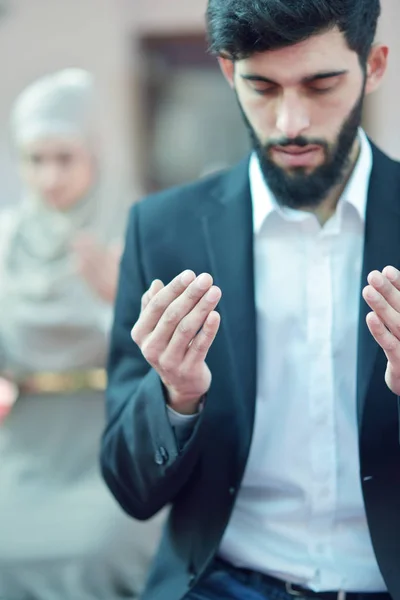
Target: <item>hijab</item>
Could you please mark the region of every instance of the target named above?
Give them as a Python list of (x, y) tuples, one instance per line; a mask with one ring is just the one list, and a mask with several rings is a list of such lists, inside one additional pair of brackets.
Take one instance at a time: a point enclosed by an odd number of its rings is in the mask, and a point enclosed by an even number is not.
[[(7, 231), (0, 242), (3, 246), (0, 256), (0, 306), (2, 310), (2, 324), (0, 321), (0, 341), (7, 359), (6, 366), (12, 369), (26, 371), (75, 369), (98, 365), (104, 360), (107, 326), (110, 321), (111, 308), (100, 301), (77, 273), (74, 257), (71, 246), (75, 236), (84, 231), (90, 231), (105, 242), (110, 233), (110, 205), (110, 187), (105, 186), (104, 166), (96, 155), (97, 164), (97, 177), (91, 189), (74, 206), (62, 212), (49, 206), (37, 193), (29, 189), (24, 190), (22, 202), (9, 214)], [(21, 150), (33, 141), (54, 137), (77, 138), (94, 154), (96, 135), (94, 124), (96, 97), (93, 76), (81, 69), (67, 69), (41, 78), (26, 88), (16, 100), (11, 117), (12, 136), (17, 149)]]

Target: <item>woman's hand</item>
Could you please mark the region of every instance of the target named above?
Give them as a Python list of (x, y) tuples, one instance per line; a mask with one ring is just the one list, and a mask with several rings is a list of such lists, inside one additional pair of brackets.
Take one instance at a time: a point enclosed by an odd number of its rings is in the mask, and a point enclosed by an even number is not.
[(5, 419), (10, 412), (18, 396), (18, 389), (16, 385), (10, 380), (4, 377), (0, 377), (0, 423)]
[(119, 272), (119, 265), (122, 252), (122, 246), (118, 244), (108, 247), (98, 242), (94, 236), (88, 233), (84, 233), (74, 240), (73, 245), (73, 250), (76, 256), (78, 272), (97, 295), (107, 303), (113, 304), (115, 299), (117, 288)]

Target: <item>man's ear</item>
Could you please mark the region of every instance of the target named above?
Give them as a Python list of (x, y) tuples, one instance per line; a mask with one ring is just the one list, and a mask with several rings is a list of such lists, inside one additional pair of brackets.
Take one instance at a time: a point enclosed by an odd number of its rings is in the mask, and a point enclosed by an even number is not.
[(218, 60), (220, 67), (225, 78), (228, 82), (231, 88), (234, 88), (234, 81), (235, 67), (234, 62), (232, 59), (221, 57), (219, 57)]
[(369, 94), (378, 89), (381, 83), (387, 68), (389, 50), (387, 46), (379, 45), (375, 45), (371, 51), (367, 63), (367, 70), (366, 93)]

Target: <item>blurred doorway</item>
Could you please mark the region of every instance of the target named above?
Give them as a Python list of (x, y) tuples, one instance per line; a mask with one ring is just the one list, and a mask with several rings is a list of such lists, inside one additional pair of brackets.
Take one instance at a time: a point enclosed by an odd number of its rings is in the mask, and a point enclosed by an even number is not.
[(155, 36), (143, 38), (141, 42), (141, 51), (144, 64), (143, 72), (144, 80), (144, 111), (146, 139), (143, 165), (147, 192), (187, 182), (235, 163), (249, 151), (249, 141), (234, 95), (221, 74), (216, 59), (208, 54), (204, 36), (196, 34), (183, 36)]

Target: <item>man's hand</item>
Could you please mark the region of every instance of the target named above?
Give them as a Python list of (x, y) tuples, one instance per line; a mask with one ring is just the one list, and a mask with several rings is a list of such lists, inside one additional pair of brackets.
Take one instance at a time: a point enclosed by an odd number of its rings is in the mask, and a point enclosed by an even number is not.
[(141, 315), (132, 330), (132, 338), (139, 347), (147, 361), (158, 373), (168, 393), (170, 407), (182, 414), (191, 414), (195, 413), (202, 398), (211, 387), (211, 372), (204, 361), (218, 331), (221, 319), (215, 309), (221, 298), (221, 290), (213, 284), (213, 278), (208, 274), (203, 274), (198, 277), (191, 271), (185, 271), (166, 286), (159, 280), (154, 281), (142, 298)]
[(372, 272), (367, 279), (369, 284), (363, 291), (363, 297), (372, 310), (367, 317), (367, 324), (372, 335), (385, 352), (388, 362), (385, 378), (386, 383), (393, 393), (400, 396), (400, 272), (393, 267), (386, 267), (382, 272), (376, 271)]
[(73, 243), (73, 250), (76, 256), (78, 273), (84, 278), (86, 282), (99, 297), (109, 304), (113, 304), (115, 299), (117, 287), (119, 271), (119, 266), (122, 249), (118, 243), (112, 247), (108, 248), (99, 243), (92, 235), (86, 233), (80, 235)]

